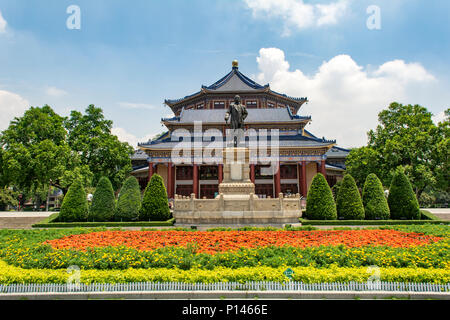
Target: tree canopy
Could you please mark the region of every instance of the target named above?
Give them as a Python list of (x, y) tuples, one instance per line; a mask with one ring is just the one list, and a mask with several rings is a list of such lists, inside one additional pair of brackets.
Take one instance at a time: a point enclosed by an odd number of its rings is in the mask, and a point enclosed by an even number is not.
[(376, 129), (368, 132), (368, 145), (364, 147), (353, 149), (346, 160), (347, 172), (354, 176), (358, 185), (362, 186), (367, 176), (371, 173), (375, 173), (385, 186), (389, 186), (396, 169), (400, 167), (404, 169), (411, 182), (417, 196), (419, 196), (427, 186), (431, 186), (448, 191), (449, 145), (449, 110), (446, 111), (446, 119), (437, 126), (432, 122), (432, 113), (420, 105), (404, 105), (394, 102), (388, 108), (379, 113), (379, 124)]
[(91, 105), (85, 111), (84, 115), (77, 111), (72, 111), (70, 116), (65, 122), (65, 126), (68, 131), (68, 143), (71, 149), (80, 154), (81, 163), (88, 166), (93, 175), (93, 185), (97, 184), (99, 180), (102, 176), (108, 177), (112, 183), (115, 190), (119, 188), (122, 182), (131, 170), (131, 162), (130, 157), (133, 152), (133, 148), (128, 143), (120, 142), (116, 136), (111, 134), (112, 125), (112, 121), (105, 119), (102, 109)]

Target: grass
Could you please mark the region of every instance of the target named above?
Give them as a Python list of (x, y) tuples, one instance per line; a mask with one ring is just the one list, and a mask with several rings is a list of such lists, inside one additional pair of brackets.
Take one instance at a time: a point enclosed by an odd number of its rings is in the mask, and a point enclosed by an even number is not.
[(56, 213), (31, 226), (34, 228), (82, 228), (105, 227), (144, 227), (167, 226), (173, 226), (176, 220), (173, 218), (166, 221), (140, 221), (118, 222), (57, 222), (58, 214), (59, 213)]

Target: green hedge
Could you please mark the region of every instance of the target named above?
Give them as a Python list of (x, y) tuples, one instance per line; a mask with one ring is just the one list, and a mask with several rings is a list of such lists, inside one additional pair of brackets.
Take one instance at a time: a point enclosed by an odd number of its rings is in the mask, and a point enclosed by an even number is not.
[(145, 190), (141, 208), (139, 214), (139, 220), (144, 221), (164, 221), (170, 218), (170, 211), (168, 202), (167, 193), (166, 189), (164, 185), (163, 179), (159, 174), (154, 174), (148, 184)]
[(66, 223), (60, 222), (46, 223), (42, 221), (36, 224), (32, 225), (33, 228), (76, 228), (80, 227), (84, 228), (103, 227), (141, 227), (164, 226), (173, 226), (176, 219), (170, 219), (166, 221), (147, 221), (125, 222), (82, 222)]
[(314, 176), (313, 180), (307, 194), (306, 215), (308, 218), (315, 219), (332, 220), (337, 218), (336, 204), (335, 204), (332, 192), (324, 176), (320, 172)]
[(110, 181), (107, 177), (101, 177), (96, 187), (89, 213), (88, 217), (88, 221), (98, 222), (107, 221), (111, 221), (113, 218), (115, 207), (115, 198), (114, 191), (112, 185)]
[(118, 198), (116, 210), (114, 216), (114, 221), (134, 221), (138, 220), (140, 207), (141, 207), (141, 198), (140, 187), (136, 178), (131, 176), (126, 179), (120, 191)]
[(86, 221), (88, 213), (88, 207), (87, 196), (81, 181), (76, 179), (70, 187), (67, 193), (64, 198), (59, 215), (59, 220), (65, 222), (73, 222)]
[(447, 225), (450, 224), (450, 221), (436, 220), (326, 220), (328, 221), (320, 220), (312, 220), (304, 219), (300, 218), (299, 220), (302, 225), (325, 225), (338, 226), (343, 225), (341, 226), (352, 225), (415, 225), (438, 224), (443, 224)]
[(386, 197), (385, 198), (383, 187), (381, 182), (376, 175), (372, 173), (367, 176), (364, 186), (362, 195), (364, 208), (365, 212), (365, 219), (369, 220), (382, 219), (386, 220), (390, 218), (390, 212)]
[(350, 174), (346, 174), (343, 179), (337, 195), (336, 205), (337, 207), (337, 213), (339, 218), (349, 220), (364, 219), (365, 215), (364, 211), (364, 207), (357, 187), (354, 178)]
[(420, 219), (421, 212), (420, 214), (419, 204), (410, 182), (406, 175), (401, 171), (397, 171), (392, 180), (391, 185), (389, 191), (388, 202), (390, 210), (391, 218), (396, 219), (408, 219), (415, 220)]

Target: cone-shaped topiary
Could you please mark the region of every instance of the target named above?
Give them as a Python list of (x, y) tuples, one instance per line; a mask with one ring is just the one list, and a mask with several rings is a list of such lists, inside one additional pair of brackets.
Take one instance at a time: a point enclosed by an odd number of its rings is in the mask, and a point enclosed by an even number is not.
[(95, 192), (93, 196), (92, 204), (90, 210), (88, 218), (89, 221), (102, 222), (109, 221), (113, 220), (115, 207), (115, 198), (114, 191), (112, 185), (110, 181), (107, 177), (102, 177), (97, 184)]
[(388, 200), (388, 204), (390, 209), (391, 219), (420, 219), (420, 215), (421, 215), (417, 198), (413, 190), (409, 180), (403, 172), (397, 171), (394, 176), (392, 180), (389, 192)]
[(117, 221), (136, 221), (138, 218), (141, 205), (141, 197), (140, 188), (137, 179), (132, 176), (126, 179), (121, 189), (119, 194), (116, 208), (114, 218)]
[(73, 182), (63, 200), (63, 201), (58, 218), (58, 221), (65, 222), (83, 222), (87, 220), (88, 208), (87, 195), (85, 191), (81, 181), (77, 179)]
[(354, 179), (350, 174), (346, 174), (343, 179), (337, 197), (337, 202), (336, 200), (338, 217), (339, 219), (356, 220), (364, 219), (364, 209), (362, 201), (356, 183)]
[(320, 173), (317, 173), (313, 179), (307, 195), (306, 213), (306, 217), (311, 220), (334, 220), (337, 218), (336, 207), (331, 190), (324, 176)]
[(166, 189), (164, 184), (163, 179), (160, 175), (154, 174), (146, 187), (139, 216), (139, 220), (144, 221), (167, 221), (170, 217), (170, 213)]
[(372, 220), (379, 220), (377, 219), (386, 220), (390, 218), (390, 212), (387, 200), (384, 194), (382, 183), (376, 175), (372, 173), (367, 176), (364, 186), (363, 191), (363, 202), (365, 213), (365, 219)]

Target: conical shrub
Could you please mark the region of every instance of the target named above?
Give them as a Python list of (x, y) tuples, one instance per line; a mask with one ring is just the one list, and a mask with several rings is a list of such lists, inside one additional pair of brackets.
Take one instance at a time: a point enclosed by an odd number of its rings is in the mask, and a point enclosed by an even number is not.
[(83, 222), (87, 220), (88, 212), (88, 208), (87, 195), (82, 184), (81, 180), (75, 180), (71, 186), (69, 187), (68, 191), (63, 200), (58, 218), (58, 221), (65, 222)]
[(364, 219), (364, 209), (362, 201), (357, 187), (354, 179), (350, 174), (346, 174), (343, 179), (337, 197), (337, 202), (336, 200), (338, 217), (339, 219), (354, 220), (360, 220)]
[(104, 222), (113, 220), (115, 207), (115, 198), (114, 191), (112, 185), (110, 181), (107, 177), (102, 177), (97, 184), (95, 192), (93, 196), (92, 204), (90, 210), (88, 220), (98, 222)]
[(390, 209), (390, 214), (392, 219), (407, 219), (416, 220), (420, 219), (420, 213), (419, 204), (410, 182), (406, 175), (402, 171), (397, 171), (394, 176), (392, 180), (389, 192), (388, 200), (388, 204)]
[(141, 207), (141, 196), (139, 184), (135, 177), (132, 176), (126, 179), (121, 189), (118, 197), (117, 206), (115, 212), (114, 219), (117, 221), (134, 221), (138, 220), (140, 207)]
[(158, 174), (154, 174), (148, 184), (145, 190), (141, 208), (139, 216), (139, 220), (144, 221), (167, 221), (170, 217), (170, 211), (168, 202), (167, 193), (162, 177)]
[(367, 176), (364, 186), (363, 191), (363, 202), (365, 214), (365, 219), (370, 220), (387, 220), (390, 216), (390, 212), (387, 200), (384, 194), (382, 183), (376, 175), (372, 173)]
[(307, 195), (306, 212), (306, 218), (313, 220), (335, 220), (337, 217), (336, 207), (331, 190), (324, 176), (320, 173), (317, 173), (313, 179)]

